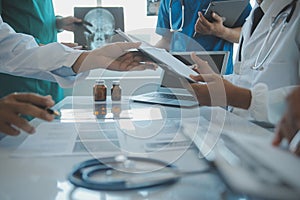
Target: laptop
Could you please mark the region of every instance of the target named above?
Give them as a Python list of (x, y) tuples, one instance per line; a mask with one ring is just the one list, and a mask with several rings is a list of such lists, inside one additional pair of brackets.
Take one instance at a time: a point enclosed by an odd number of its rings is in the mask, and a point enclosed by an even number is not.
[[(178, 78), (178, 75), (165, 69), (162, 73), (160, 81), (160, 85), (155, 92), (147, 93), (131, 97), (131, 101), (154, 104), (159, 104), (168, 106), (183, 107), (194, 107), (199, 105), (197, 100), (187, 89), (183, 87), (181, 82)], [(204, 60), (206, 60), (215, 72), (220, 74), (224, 74), (226, 70), (226, 66), (228, 61), (229, 52), (225, 51), (198, 51), (200, 52), (195, 52), (197, 56)], [(173, 52), (172, 55), (181, 61), (189, 67), (194, 64), (190, 56), (191, 52)]]

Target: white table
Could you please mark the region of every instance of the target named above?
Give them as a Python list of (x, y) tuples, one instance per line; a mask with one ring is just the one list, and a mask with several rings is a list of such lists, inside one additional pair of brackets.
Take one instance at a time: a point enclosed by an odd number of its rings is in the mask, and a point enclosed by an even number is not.
[[(245, 196), (234, 194), (229, 190), (216, 172), (209, 173), (191, 176), (183, 178), (175, 184), (169, 186), (157, 187), (148, 189), (117, 192), (95, 191), (80, 188), (72, 191), (73, 187), (67, 180), (66, 177), (74, 165), (81, 161), (92, 158), (92, 156), (65, 156), (43, 157), (12, 157), (11, 154), (24, 140), (28, 136), (23, 133), (17, 137), (7, 137), (2, 140), (0, 144), (0, 200), (25, 199), (35, 200), (72, 199), (155, 199), (226, 199), (228, 198), (237, 199)], [(222, 131), (238, 131), (242, 134), (251, 134), (255, 133), (271, 137), (270, 132), (219, 108), (211, 108), (205, 107), (189, 109), (183, 109), (154, 105), (129, 102), (131, 110), (140, 109), (159, 111), (164, 122), (169, 119), (174, 119), (182, 121), (192, 118), (197, 119), (203, 117), (207, 119), (206, 123), (201, 124), (202, 127), (209, 127), (214, 121), (222, 127)], [(208, 166), (206, 160), (198, 158), (198, 151), (194, 148), (183, 152), (174, 163), (180, 170), (195, 170), (204, 168)], [(74, 110), (82, 105), (93, 108), (94, 104), (91, 97), (67, 97), (55, 106), (56, 109), (63, 109), (71, 106)], [(163, 160), (170, 160), (175, 151), (164, 151), (152, 156)], [(42, 121), (35, 119), (31, 122), (37, 126)], [(143, 119), (146, 113), (138, 112), (142, 116), (134, 116)], [(131, 143), (129, 142), (125, 144), (132, 144), (140, 147), (138, 143)], [(151, 124), (145, 124), (151, 128)]]

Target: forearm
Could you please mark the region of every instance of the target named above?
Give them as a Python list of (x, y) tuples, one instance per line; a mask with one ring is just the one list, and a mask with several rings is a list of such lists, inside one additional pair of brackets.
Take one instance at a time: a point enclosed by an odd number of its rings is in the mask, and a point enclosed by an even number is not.
[(224, 28), (222, 30), (215, 34), (216, 36), (233, 43), (238, 43), (239, 41), (241, 31), (241, 27), (233, 28), (229, 28), (224, 26)]
[(235, 87), (226, 92), (227, 96), (227, 101), (229, 106), (237, 107), (238, 108), (247, 109), (250, 107), (251, 103), (252, 95), (251, 96), (251, 91), (248, 89), (243, 88), (239, 87)]
[(82, 64), (86, 58), (88, 56), (89, 52), (83, 52), (77, 59), (74, 64), (73, 63), (72, 69), (75, 73), (79, 73), (85, 71), (81, 68)]

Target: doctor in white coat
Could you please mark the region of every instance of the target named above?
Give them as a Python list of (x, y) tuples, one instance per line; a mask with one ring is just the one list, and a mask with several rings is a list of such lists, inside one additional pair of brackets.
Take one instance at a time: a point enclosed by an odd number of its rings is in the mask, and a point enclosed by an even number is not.
[(58, 82), (63, 87), (71, 87), (75, 79), (81, 76), (86, 76), (89, 70), (100, 68), (119, 71), (142, 70), (147, 68), (151, 69), (155, 69), (156, 67), (148, 64), (144, 65), (140, 64), (141, 59), (146, 59), (139, 54), (127, 52), (130, 49), (134, 49), (139, 47), (140, 43), (132, 43), (128, 42), (124, 43), (116, 43), (110, 44), (92, 51), (83, 51), (75, 50), (59, 43), (53, 43), (43, 46), (39, 46), (36, 42), (33, 37), (25, 34), (16, 33), (8, 24), (4, 23), (0, 16), (0, 72), (11, 74), (18, 76), (23, 76)]
[[(232, 111), (239, 115), (252, 120), (265, 121), (275, 123), (280, 118), (280, 114), (273, 109), (279, 107), (291, 89), (300, 82), (299, 74), (300, 62), (300, 5), (299, 1), (285, 0), (278, 1), (274, 0), (257, 1), (257, 2), (242, 29), (242, 35), (240, 39), (239, 52), (234, 67), (234, 73), (223, 77), (213, 74), (206, 63), (201, 60), (194, 55), (192, 57), (198, 66), (198, 70), (202, 75), (191, 77), (198, 81), (206, 81), (208, 85), (198, 84), (191, 85), (201, 105), (212, 105), (233, 106)], [(264, 14), (261, 20), (252, 34), (250, 32), (252, 26), (254, 9), (259, 6), (263, 9)], [(220, 91), (220, 86), (226, 94), (225, 100), (221, 102), (211, 98), (219, 96), (211, 94)], [(273, 23), (273, 30), (270, 29)]]

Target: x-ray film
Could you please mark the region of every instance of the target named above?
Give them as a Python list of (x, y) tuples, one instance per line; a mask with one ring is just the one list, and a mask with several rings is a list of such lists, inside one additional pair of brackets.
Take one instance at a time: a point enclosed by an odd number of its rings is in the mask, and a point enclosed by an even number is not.
[(115, 33), (114, 29), (120, 29), (124, 31), (124, 16), (122, 7), (74, 7), (74, 16), (83, 20), (82, 23), (76, 23), (76, 28), (74, 32), (74, 41), (80, 45), (84, 46), (85, 49), (91, 50), (102, 46), (108, 43), (114, 42), (118, 39), (114, 38)]

